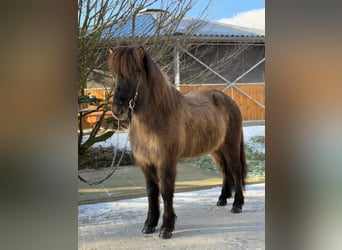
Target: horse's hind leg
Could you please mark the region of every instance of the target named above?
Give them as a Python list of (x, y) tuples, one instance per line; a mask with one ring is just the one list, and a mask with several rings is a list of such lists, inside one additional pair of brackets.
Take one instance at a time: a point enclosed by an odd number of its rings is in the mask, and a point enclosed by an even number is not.
[(223, 179), (221, 193), (218, 200), (216, 205), (219, 206), (225, 206), (227, 203), (227, 198), (231, 198), (232, 196), (232, 189), (234, 182), (230, 167), (227, 162), (227, 160), (223, 152), (224, 149), (220, 149), (211, 153), (211, 155), (213, 159), (216, 163), (222, 174)]
[(143, 173), (144, 172), (146, 183), (146, 189), (148, 197), (148, 211), (147, 218), (145, 222), (144, 227), (141, 231), (145, 234), (150, 234), (154, 232), (155, 232), (155, 227), (157, 226), (160, 214), (159, 201), (159, 196), (158, 175), (156, 169), (154, 166), (144, 166), (146, 167), (142, 167)]
[(231, 211), (231, 212), (236, 213), (241, 213), (242, 211), (242, 207), (244, 203), (244, 199), (243, 190), (245, 182), (244, 179), (245, 178), (244, 173), (244, 168), (247, 166), (244, 166), (245, 162), (245, 159), (241, 159), (241, 157), (244, 157), (244, 152), (239, 151), (244, 150), (243, 146), (243, 142), (241, 142), (241, 146), (240, 150), (231, 150), (230, 153), (230, 165), (232, 170), (235, 186), (235, 192), (233, 205)]
[(235, 191), (234, 200), (231, 212), (236, 213), (241, 213), (244, 202), (243, 188), (244, 184), (243, 168), (242, 163), (240, 157), (240, 150), (244, 149), (235, 148), (231, 145), (238, 145), (235, 143), (231, 143), (222, 145), (219, 149), (211, 154), (213, 158), (219, 167), (223, 175), (223, 182), (222, 187), (221, 194), (217, 203), (217, 206), (225, 206), (227, 203), (227, 198), (232, 198), (232, 191), (234, 185)]
[(233, 205), (231, 211), (231, 212), (236, 213), (241, 213), (242, 211), (242, 207), (244, 203), (243, 186), (243, 177), (241, 164), (239, 159), (237, 160), (233, 160), (232, 162), (233, 174), (235, 181), (235, 192)]

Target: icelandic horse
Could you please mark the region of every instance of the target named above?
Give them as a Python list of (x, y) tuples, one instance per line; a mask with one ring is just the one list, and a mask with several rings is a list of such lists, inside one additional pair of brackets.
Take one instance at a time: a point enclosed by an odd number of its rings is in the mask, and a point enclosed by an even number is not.
[(172, 237), (172, 232), (175, 228), (175, 220), (176, 216), (173, 207), (173, 200), (175, 184), (177, 160), (196, 157), (206, 154), (210, 154), (222, 173), (223, 179), (221, 194), (218, 199), (217, 206), (225, 206), (228, 198), (232, 198), (232, 192), (235, 188), (234, 201), (232, 205), (231, 213), (241, 213), (244, 202), (243, 192), (247, 170), (244, 149), (242, 118), (240, 110), (236, 103), (221, 91), (210, 89), (190, 92), (183, 95), (170, 84), (165, 74), (160, 71), (147, 52), (141, 47), (117, 47), (110, 50), (108, 65), (109, 69), (116, 81), (115, 92), (112, 105), (112, 115), (119, 120), (130, 119), (129, 135), (131, 143), (131, 149), (136, 162), (141, 168), (145, 176), (148, 199), (148, 213), (142, 232), (146, 234), (154, 233), (158, 223), (160, 212), (159, 197), (160, 193), (164, 203), (163, 223), (160, 228), (159, 237), (165, 239)]

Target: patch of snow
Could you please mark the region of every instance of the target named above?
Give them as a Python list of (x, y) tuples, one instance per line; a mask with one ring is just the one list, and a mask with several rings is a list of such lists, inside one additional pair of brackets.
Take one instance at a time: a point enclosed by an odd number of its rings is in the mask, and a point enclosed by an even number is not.
[[(93, 147), (104, 147), (102, 148), (109, 147), (116, 147), (118, 144), (118, 148), (122, 150), (125, 146), (128, 135), (128, 133), (116, 133), (111, 136), (111, 137), (104, 141), (100, 142), (94, 144)], [(127, 145), (127, 150), (131, 150), (129, 149), (131, 148), (129, 139), (128, 138)], [(84, 142), (88, 137), (89, 136), (84, 136)]]
[[(148, 207), (148, 200), (146, 196), (141, 198), (120, 200), (111, 202), (106, 202), (94, 204), (82, 205), (78, 206), (78, 225), (103, 224), (112, 223), (118, 225), (139, 223), (143, 223), (146, 217), (146, 211)], [(208, 206), (208, 204), (215, 204), (219, 195), (221, 192), (221, 187), (215, 187), (209, 189), (178, 193), (174, 193), (174, 205), (175, 209), (179, 208), (184, 205), (189, 204), (193, 207), (199, 208)], [(260, 184), (246, 185), (245, 190), (245, 196), (247, 201), (244, 206), (244, 210), (247, 211), (258, 209), (264, 209), (264, 203), (260, 204), (260, 207), (255, 207), (252, 202), (249, 204), (248, 199), (254, 199), (265, 195), (265, 183)], [(161, 201), (161, 209), (163, 208)]]
[(244, 140), (245, 142), (249, 142), (250, 141), (252, 137), (257, 136), (265, 136), (265, 127), (264, 125), (262, 126), (254, 126), (244, 127), (243, 130), (244, 136)]

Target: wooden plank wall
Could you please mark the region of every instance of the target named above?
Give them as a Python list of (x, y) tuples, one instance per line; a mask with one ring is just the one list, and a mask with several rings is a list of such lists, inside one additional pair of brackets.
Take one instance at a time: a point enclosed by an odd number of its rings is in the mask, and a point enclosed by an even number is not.
[[(83, 129), (86, 129), (93, 128), (101, 115), (102, 111), (97, 111), (99, 112), (94, 112), (83, 117), (82, 122)], [(101, 99), (105, 99), (106, 94), (107, 95), (112, 91), (108, 89), (108, 90), (102, 88), (100, 89), (85, 89), (85, 94), (89, 94), (94, 96), (97, 98)], [(112, 116), (111, 112), (107, 111), (105, 115), (105, 119), (110, 117)], [(88, 105), (87, 108), (91, 110), (91, 109), (95, 109), (98, 107), (95, 105)], [(105, 127), (105, 123), (104, 121), (101, 127)]]
[[(261, 120), (265, 120), (265, 109), (257, 104), (257, 103), (246, 96), (239, 91), (235, 88), (232, 87), (226, 90), (225, 89), (225, 94), (231, 97), (239, 106), (241, 110), (243, 117), (243, 121)], [(263, 83), (261, 84), (236, 84), (236, 86), (245, 92), (259, 102), (265, 106), (265, 84)], [(227, 86), (226, 84), (210, 85), (180, 85), (180, 91), (183, 92), (210, 88), (214, 88), (219, 90), (223, 90)]]
[[(232, 98), (233, 98), (240, 108), (243, 116), (243, 121), (265, 120), (265, 109), (259, 105), (254, 101), (247, 97), (235, 88), (231, 87), (224, 92)], [(236, 86), (242, 90), (247, 93), (256, 100), (265, 106), (265, 83), (256, 84), (252, 84), (236, 84)], [(180, 91), (184, 93), (185, 92), (210, 88), (214, 88), (220, 90), (222, 90), (228, 85), (224, 84), (196, 84), (192, 85), (180, 85)], [(111, 90), (99, 89), (86, 89), (85, 92), (95, 96), (98, 98), (104, 99), (105, 95)], [(84, 119), (84, 128), (91, 128), (97, 120), (98, 118), (96, 114), (92, 114), (85, 118)], [(111, 116), (110, 112), (107, 113), (106, 118)], [(89, 108), (97, 108), (94, 106), (89, 106)]]

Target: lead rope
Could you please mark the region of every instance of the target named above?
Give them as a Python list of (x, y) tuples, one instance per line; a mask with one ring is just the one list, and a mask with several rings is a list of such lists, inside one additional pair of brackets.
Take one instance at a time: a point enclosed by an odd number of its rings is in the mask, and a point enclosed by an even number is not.
[[(111, 177), (119, 166), (121, 162), (126, 151), (127, 144), (129, 135), (127, 136), (122, 154), (118, 162), (115, 167), (114, 165), (118, 150), (119, 142), (119, 133), (117, 133), (117, 140), (113, 158), (108, 175), (102, 179), (98, 181), (91, 181), (84, 179), (79, 173), (78, 176), (79, 180), (89, 185), (98, 185), (102, 183)], [(131, 122), (131, 118), (134, 111), (135, 106), (137, 97), (138, 97), (138, 91), (140, 84), (141, 80), (139, 77), (138, 82), (138, 84), (136, 90), (135, 96), (129, 101), (129, 108), (131, 111), (129, 117), (129, 121), (128, 130), (129, 132)], [(118, 121), (117, 130), (119, 131), (120, 122)]]
[[(79, 180), (89, 185), (98, 185), (102, 183), (111, 177), (119, 166), (120, 166), (120, 164), (126, 151), (128, 139), (128, 135), (125, 142), (124, 149), (119, 160), (116, 165), (114, 164), (117, 155), (119, 143), (119, 133), (117, 133), (117, 140), (115, 150), (113, 150), (114, 152), (113, 160), (112, 161), (109, 172), (103, 179), (96, 181), (91, 181), (84, 179), (79, 173), (78, 176)], [(118, 119), (118, 132), (119, 130), (120, 123)], [(129, 122), (129, 126), (128, 129), (129, 131), (130, 124)]]

